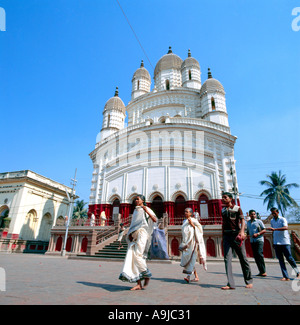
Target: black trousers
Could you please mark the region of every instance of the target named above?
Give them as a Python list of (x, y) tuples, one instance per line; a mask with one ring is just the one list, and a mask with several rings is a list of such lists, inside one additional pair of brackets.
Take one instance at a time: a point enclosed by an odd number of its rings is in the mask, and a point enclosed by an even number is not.
[(240, 247), (235, 241), (237, 233), (234, 232), (230, 233), (223, 233), (223, 239), (224, 259), (226, 272), (228, 281), (227, 285), (231, 287), (231, 288), (235, 288), (235, 284), (232, 271), (232, 249), (236, 252), (240, 262), (243, 274), (245, 283), (250, 285), (253, 281), (251, 273), (251, 269), (248, 261), (246, 257), (245, 248), (245, 243)]
[(253, 253), (253, 256), (254, 258), (259, 271), (259, 274), (263, 274), (267, 271), (266, 270), (264, 259), (263, 250), (264, 242), (262, 241), (257, 241), (252, 243), (251, 244), (252, 249)]

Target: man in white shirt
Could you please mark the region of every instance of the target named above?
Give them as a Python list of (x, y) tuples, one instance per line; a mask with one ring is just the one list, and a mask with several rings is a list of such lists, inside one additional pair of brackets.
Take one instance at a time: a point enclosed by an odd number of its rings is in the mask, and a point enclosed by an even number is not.
[(200, 222), (200, 217), (199, 213), (197, 209), (196, 208), (193, 216), (197, 219), (198, 222)]
[(300, 280), (300, 273), (296, 263), (294, 259), (291, 254), (291, 248), (290, 237), (288, 231), (288, 224), (286, 219), (280, 216), (279, 217), (279, 212), (277, 208), (271, 208), (271, 213), (273, 217), (271, 221), (271, 227), (266, 229), (273, 231), (273, 240), (274, 248), (276, 253), (276, 257), (278, 258), (281, 269), (283, 276), (282, 281), (290, 281), (284, 260), (284, 256), (293, 269), (296, 273), (296, 278)]

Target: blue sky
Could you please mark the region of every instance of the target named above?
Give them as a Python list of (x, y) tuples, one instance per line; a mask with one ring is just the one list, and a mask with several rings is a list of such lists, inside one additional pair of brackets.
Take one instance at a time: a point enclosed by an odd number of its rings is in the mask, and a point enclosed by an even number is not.
[[(238, 137), (235, 148), (236, 167), (240, 192), (257, 196), (265, 189), (257, 183), (272, 172), (281, 169), (287, 177), (287, 182), (300, 182), (300, 33), (292, 30), (292, 9), (300, 6), (300, 1), (214, 0), (205, 1), (201, 0), (119, 0), (143, 47), (143, 51), (128, 24), (116, 0), (0, 0), (0, 6), (6, 11), (6, 32), (0, 32), (0, 95), (1, 121), (0, 172), (29, 169), (57, 181), (69, 185), (77, 167), (77, 194), (88, 203), (92, 174), (92, 163), (88, 155), (94, 148), (96, 137), (101, 127), (103, 109), (107, 100), (114, 95), (115, 87), (119, 86), (119, 94), (126, 106), (130, 100), (132, 75), (139, 66), (142, 59), (151, 75), (158, 60), (172, 47), (174, 53), (185, 59), (189, 48), (193, 56), (199, 61), (202, 73), (202, 83), (206, 80), (208, 67), (225, 88), (228, 114), (232, 134)], [(262, 215), (267, 212), (260, 198), (248, 198), (241, 196), (242, 210), (257, 209)], [(291, 191), (300, 204), (300, 189)]]

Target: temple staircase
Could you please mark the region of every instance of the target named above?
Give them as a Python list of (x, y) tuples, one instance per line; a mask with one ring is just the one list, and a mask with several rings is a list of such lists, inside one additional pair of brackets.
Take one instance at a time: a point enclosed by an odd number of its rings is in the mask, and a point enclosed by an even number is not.
[(117, 240), (105, 246), (97, 252), (95, 253), (94, 257), (108, 259), (119, 259), (124, 260), (126, 255), (128, 245), (125, 239), (122, 239), (121, 243), (122, 243), (123, 248), (118, 249), (119, 245), (119, 241), (117, 241)]

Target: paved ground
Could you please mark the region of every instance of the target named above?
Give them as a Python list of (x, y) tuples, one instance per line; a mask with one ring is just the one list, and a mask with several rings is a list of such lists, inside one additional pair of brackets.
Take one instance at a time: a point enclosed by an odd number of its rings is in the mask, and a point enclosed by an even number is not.
[[(220, 261), (208, 261), (208, 272), (204, 271), (200, 265), (196, 265), (200, 276), (200, 283), (184, 284), (182, 270), (178, 262), (167, 263), (149, 262), (148, 265), (153, 275), (147, 290), (133, 292), (128, 290), (134, 285), (122, 282), (118, 279), (123, 263), (118, 261), (88, 260), (75, 260), (59, 257), (41, 255), (0, 253), (0, 267), (5, 270), (6, 278), (5, 285), (5, 291), (0, 291), (0, 305), (16, 304), (35, 305), (47, 304), (52, 305), (85, 305), (89, 304), (106, 305), (236, 305), (300, 305), (300, 281), (280, 282), (281, 275), (278, 263), (267, 263), (268, 278), (261, 278), (255, 277), (253, 289), (245, 289), (239, 262), (233, 262), (237, 290), (224, 291), (219, 288), (226, 284), (226, 276), (224, 272), (224, 263)], [(257, 269), (255, 264), (251, 262), (252, 273), (257, 275)], [(288, 269), (292, 277), (292, 270), (288, 265)]]

